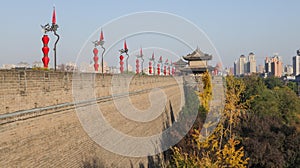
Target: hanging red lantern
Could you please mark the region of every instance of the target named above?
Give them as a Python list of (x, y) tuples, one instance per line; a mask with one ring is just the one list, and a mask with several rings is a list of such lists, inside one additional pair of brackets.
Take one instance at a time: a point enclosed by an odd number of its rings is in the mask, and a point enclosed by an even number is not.
[(48, 56), (44, 56), (42, 59), (44, 66), (44, 68), (48, 68), (48, 63), (49, 65), (50, 60)]
[(43, 46), (42, 50), (43, 54), (44, 55), (42, 59), (44, 66), (44, 68), (48, 68), (48, 65), (50, 60), (48, 56), (49, 50), (48, 44), (50, 39), (49, 39), (48, 35), (44, 35), (42, 38)]
[(139, 74), (139, 59), (136, 59), (136, 74)]
[(49, 39), (48, 35), (44, 35), (42, 38), (42, 41), (44, 45), (48, 45), (50, 39)]
[(149, 65), (149, 74), (152, 74), (152, 62), (150, 60)]
[(166, 75), (166, 66), (164, 66), (164, 75)]
[(98, 50), (99, 49), (95, 48), (93, 50), (94, 58), (93, 56), (94, 62), (94, 67), (95, 71), (98, 71), (99, 64), (98, 63), (99, 58), (98, 57)]
[(160, 64), (157, 64), (157, 74), (160, 75)]
[(43, 54), (48, 56), (49, 51), (49, 47), (45, 46), (42, 48), (42, 50)]
[(172, 75), (176, 74), (175, 73), (175, 67), (172, 67)]
[(123, 73), (124, 69), (123, 65), (124, 67), (124, 61), (123, 63), (124, 56), (122, 55), (120, 55), (119, 59), (120, 57), (120, 72)]

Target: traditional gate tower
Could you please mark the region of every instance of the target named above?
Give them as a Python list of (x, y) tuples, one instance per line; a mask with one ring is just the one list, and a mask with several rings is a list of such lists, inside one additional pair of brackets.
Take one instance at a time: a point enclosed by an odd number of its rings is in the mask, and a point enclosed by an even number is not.
[(192, 52), (192, 53), (185, 56), (183, 56), (183, 59), (187, 61), (188, 61), (188, 67), (182, 68), (181, 71), (186, 72), (192, 72), (194, 74), (201, 74), (208, 70), (209, 68), (207, 61), (212, 60), (212, 55), (206, 54), (204, 53), (197, 47), (195, 51)]

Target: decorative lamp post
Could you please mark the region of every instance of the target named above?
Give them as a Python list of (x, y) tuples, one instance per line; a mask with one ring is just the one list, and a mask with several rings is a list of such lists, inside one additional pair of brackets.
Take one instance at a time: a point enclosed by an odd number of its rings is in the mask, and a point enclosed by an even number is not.
[(153, 56), (149, 59), (150, 61), (151, 63), (152, 61), (151, 66), (153, 62), (153, 67), (152, 65), (153, 71), (153, 75), (155, 75), (155, 69), (154, 71), (155, 64), (155, 60), (154, 51), (152, 55)]
[[(57, 23), (56, 25), (56, 14), (55, 7), (53, 7), (52, 19), (52, 23), (51, 27), (49, 23), (47, 23), (47, 24), (43, 26), (41, 25), (42, 28), (44, 32), (44, 34), (43, 39), (44, 37), (47, 38), (44, 36), (47, 36), (46, 33), (51, 32), (55, 33), (54, 34), (57, 38), (56, 42), (55, 40), (53, 51), (54, 49), (54, 68), (56, 72), (56, 47), (58, 42), (60, 38), (60, 36), (56, 33), (58, 32), (56, 32), (59, 26), (58, 25)], [(47, 68), (48, 66), (49, 60), (50, 60), (49, 58), (45, 58), (45, 54), (44, 52), (44, 56), (42, 60), (44, 64), (44, 67)], [(44, 46), (45, 48), (45, 44), (43, 40)], [(47, 49), (44, 50), (47, 51)]]
[(141, 71), (143, 75), (144, 64), (144, 60), (143, 55), (142, 48), (140, 48), (140, 52), (139, 55), (136, 56), (138, 61), (139, 58), (141, 58), (142, 62), (141, 68), (143, 69)]
[(172, 73), (170, 74), (175, 75), (175, 63), (173, 63), (172, 66)]
[(172, 75), (172, 68), (173, 64), (172, 61), (171, 61), (168, 68), (168, 74), (171, 75)]
[(103, 71), (104, 65), (104, 54), (106, 50), (104, 46), (103, 47), (105, 40), (104, 42), (104, 37), (102, 29), (101, 30), (100, 39), (99, 44), (103, 50), (102, 54), (101, 55), (101, 66), (102, 76), (104, 73), (104, 69)]
[(162, 66), (163, 65), (162, 56), (160, 56), (157, 67), (159, 71), (158, 70), (158, 75), (160, 75), (160, 71), (162, 68), (161, 66), (160, 68), (160, 64)]
[[(99, 41), (97, 40), (93, 42), (94, 46), (93, 53), (94, 51), (94, 67), (95, 71), (98, 71), (98, 67), (99, 67), (98, 61), (99, 59), (97, 55), (98, 55), (98, 51), (97, 46), (102, 46), (100, 47), (104, 50), (103, 51), (101, 55), (101, 71), (102, 75), (104, 74), (103, 61), (104, 54), (105, 50), (104, 45), (103, 47), (105, 40), (104, 42), (104, 37), (102, 29), (101, 30), (100, 37)], [(97, 50), (97, 54), (95, 54), (95, 50)]]
[[(120, 58), (121, 60), (121, 56), (124, 58), (122, 55), (124, 52), (127, 56), (126, 61), (126, 70), (128, 74), (128, 61), (129, 57), (128, 50), (126, 42), (126, 39), (124, 42), (124, 49), (119, 50), (120, 54), (121, 54)], [(120, 72), (123, 73), (123, 71)], [(120, 63), (121, 65), (121, 62)], [(121, 70), (121, 67), (120, 68)]]
[(164, 69), (164, 73), (165, 77), (167, 73), (167, 69), (166, 66), (168, 66), (168, 58), (165, 62)]

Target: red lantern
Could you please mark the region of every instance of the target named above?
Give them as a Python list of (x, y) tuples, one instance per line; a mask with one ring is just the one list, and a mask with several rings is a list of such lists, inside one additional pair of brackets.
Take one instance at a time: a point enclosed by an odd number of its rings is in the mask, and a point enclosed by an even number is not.
[(136, 74), (139, 74), (139, 61), (140, 60), (136, 59)]
[(172, 75), (176, 74), (175, 73), (175, 67), (172, 67)]
[(150, 60), (149, 65), (149, 74), (152, 74), (152, 62)]
[(48, 64), (50, 60), (48, 56), (44, 56), (42, 59), (44, 66), (44, 68), (48, 68)]
[(94, 58), (93, 56), (94, 62), (94, 67), (95, 71), (98, 71), (99, 64), (98, 63), (99, 58), (98, 57), (98, 50), (99, 49), (95, 48), (93, 50)]
[(160, 75), (160, 64), (157, 64), (157, 74)]
[(42, 48), (42, 50), (43, 54), (48, 56), (49, 51), (49, 47), (45, 46)]
[(122, 55), (120, 55), (119, 59), (120, 57), (120, 72), (123, 73), (124, 69), (123, 64), (124, 66), (123, 58), (124, 60), (124, 56)]
[(166, 66), (164, 66), (164, 75), (166, 75)]
[(44, 35), (42, 38), (42, 41), (44, 45), (48, 45), (50, 39), (49, 39), (48, 35)]
[(43, 46), (42, 50), (43, 54), (44, 55), (42, 59), (44, 66), (44, 68), (48, 68), (48, 65), (50, 60), (48, 56), (49, 50), (48, 44), (49, 42), (49, 37), (46, 35), (45, 34), (42, 38)]

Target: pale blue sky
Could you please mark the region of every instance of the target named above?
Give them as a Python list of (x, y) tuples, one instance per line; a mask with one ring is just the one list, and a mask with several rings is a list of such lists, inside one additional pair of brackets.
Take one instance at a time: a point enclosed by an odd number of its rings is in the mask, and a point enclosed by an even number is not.
[(296, 50), (300, 48), (300, 1), (294, 0), (285, 1), (281, 0), (247, 1), (236, 0), (220, 1), (213, 0), (209, 1), (180, 1), (162, 0), (143, 1), (137, 0), (133, 1), (93, 0), (82, 1), (76, 0), (70, 1), (46, 0), (28, 0), (24, 1), (18, 0), (1, 1), (0, 10), (1, 29), (0, 48), (0, 66), (5, 63), (17, 63), (21, 61), (25, 61), (31, 63), (42, 59), (41, 45), (42, 47), (41, 38), (43, 34), (39, 25), (51, 22), (52, 7), (55, 3), (57, 14), (57, 22), (60, 26), (58, 33), (62, 36), (58, 50), (58, 64), (71, 61), (75, 62), (78, 52), (90, 35), (102, 25), (111, 20), (130, 13), (146, 11), (156, 11), (169, 12), (183, 17), (194, 23), (208, 35), (218, 51), (225, 65), (232, 66), (234, 60), (242, 54), (248, 55), (249, 52), (253, 52), (257, 55), (258, 64), (262, 64), (265, 56), (271, 56), (275, 53), (279, 53), (282, 57), (285, 64), (291, 64), (292, 56), (296, 55)]

